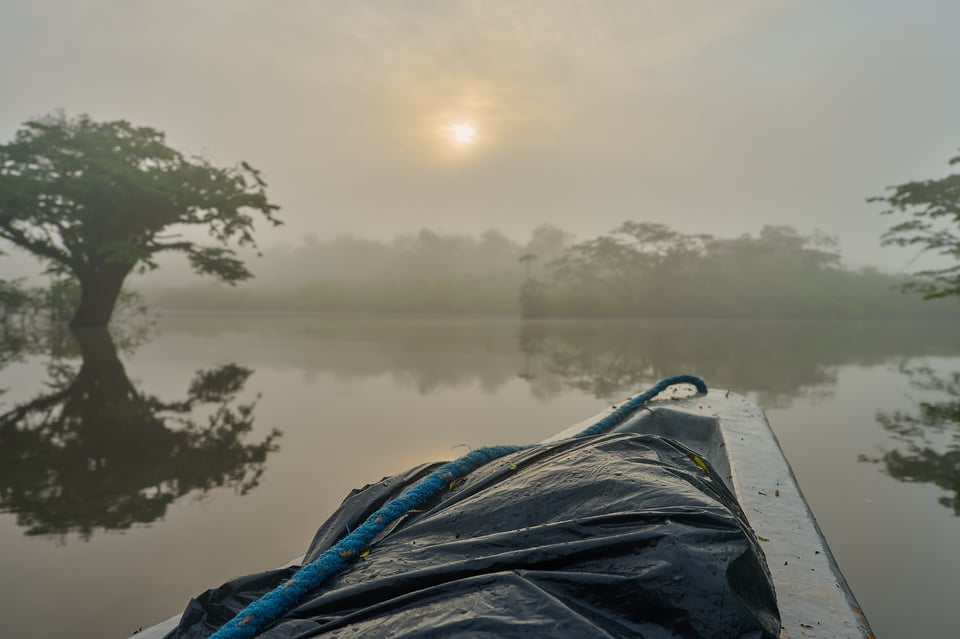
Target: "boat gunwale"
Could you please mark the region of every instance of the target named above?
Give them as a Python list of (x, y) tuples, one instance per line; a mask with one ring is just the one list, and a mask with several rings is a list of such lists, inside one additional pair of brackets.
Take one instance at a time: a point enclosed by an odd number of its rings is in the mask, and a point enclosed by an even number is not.
[[(874, 638), (873, 632), (838, 564), (801, 490), (796, 477), (763, 411), (743, 396), (728, 391), (712, 390), (705, 394), (692, 395), (681, 389), (669, 389), (656, 400), (642, 406), (608, 432), (664, 435), (682, 443), (708, 460), (735, 495), (764, 552), (774, 584), (781, 618), (781, 639)], [(616, 409), (615, 405), (540, 442), (544, 444), (570, 438)], [(178, 624), (181, 614), (136, 633), (131, 639), (161, 639)], [(300, 565), (302, 554), (283, 566)]]

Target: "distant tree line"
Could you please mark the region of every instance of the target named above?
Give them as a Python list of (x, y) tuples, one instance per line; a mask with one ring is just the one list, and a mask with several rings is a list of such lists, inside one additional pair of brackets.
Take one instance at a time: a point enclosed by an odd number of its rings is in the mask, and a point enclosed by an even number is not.
[(843, 267), (836, 239), (819, 232), (807, 236), (788, 226), (765, 226), (755, 235), (745, 234), (735, 238), (720, 238), (702, 234), (684, 234), (662, 224), (628, 221), (607, 234), (572, 245), (552, 265), (548, 278), (528, 283), (522, 297), (524, 313), (529, 316), (758, 317), (812, 318), (817, 317), (889, 317), (945, 314), (956, 316), (960, 311), (955, 303), (926, 308), (893, 291), (902, 278), (869, 268), (854, 271)]
[[(914, 182), (891, 187), (886, 196), (871, 198), (902, 219), (883, 236), (884, 243), (914, 248), (942, 259), (936, 266), (905, 277), (843, 267), (835, 240), (820, 233), (805, 236), (788, 226), (767, 226), (754, 235), (726, 238), (684, 233), (653, 222), (628, 221), (604, 235), (576, 243), (563, 230), (543, 225), (523, 245), (492, 229), (479, 237), (442, 235), (427, 230), (386, 243), (347, 237), (324, 243), (315, 240), (279, 253), (256, 286), (236, 291), (208, 285), (153, 290), (151, 297), (162, 305), (198, 308), (436, 313), (518, 312), (526, 316), (647, 317), (682, 316), (741, 317), (830, 317), (957, 316), (957, 304), (919, 305), (890, 293), (893, 286), (919, 291), (927, 299), (956, 297), (960, 290), (960, 174)], [(254, 219), (279, 224), (260, 173), (244, 161), (226, 169), (168, 147), (163, 133), (153, 128), (57, 112), (25, 122), (10, 142), (0, 145), (0, 238), (38, 257), (53, 275), (74, 280), (78, 297), (71, 311), (73, 326), (107, 326), (130, 274), (153, 270), (167, 254), (185, 254), (192, 270), (233, 284), (253, 277), (244, 260), (256, 251)], [(23, 309), (29, 299), (15, 283), (0, 281), (0, 324)], [(183, 233), (191, 227), (206, 231), (212, 242), (199, 244)]]
[(629, 220), (606, 234), (580, 242), (561, 229), (548, 225), (537, 228), (526, 242), (518, 242), (493, 229), (478, 236), (441, 234), (428, 230), (387, 241), (343, 237), (322, 242), (310, 237), (298, 246), (271, 248), (258, 264), (257, 278), (243, 288), (204, 283), (188, 286), (144, 282), (140, 289), (149, 301), (160, 307), (205, 310), (272, 310), (383, 313), (521, 313), (528, 317), (794, 317), (806, 318), (960, 317), (960, 305), (946, 300), (924, 305), (897, 290), (905, 278), (870, 268), (852, 270), (843, 266), (836, 240), (818, 231), (807, 236), (788, 226), (766, 226), (757, 233), (731, 238), (683, 233), (661, 224)]
[[(524, 280), (524, 265), (517, 260), (528, 250), (536, 253), (540, 263), (559, 257), (571, 238), (555, 227), (545, 226), (535, 229), (528, 242), (521, 244), (493, 229), (478, 236), (439, 234), (428, 229), (385, 242), (346, 236), (323, 242), (309, 237), (297, 246), (273, 246), (257, 264), (257, 278), (240, 288), (212, 284), (180, 285), (187, 275), (166, 267), (137, 287), (156, 306), (190, 309), (273, 310), (391, 313), (517, 313), (518, 291)], [(533, 273), (540, 267), (538, 263), (530, 266)]]
[[(541, 226), (524, 245), (492, 229), (480, 237), (443, 235), (425, 230), (387, 243), (343, 237), (323, 244), (314, 240), (279, 254), (258, 285), (239, 292), (209, 285), (152, 291), (162, 305), (187, 307), (386, 312), (521, 312), (524, 316), (651, 317), (673, 316), (752, 317), (866, 317), (958, 315), (956, 303), (921, 307), (889, 293), (894, 286), (920, 292), (927, 300), (960, 296), (960, 174), (891, 186), (886, 196), (870, 198), (901, 219), (882, 238), (884, 244), (911, 247), (937, 258), (933, 266), (907, 277), (843, 268), (835, 239), (820, 233), (805, 236), (788, 226), (765, 226), (758, 234), (727, 238), (680, 232), (658, 223), (629, 220), (605, 235), (575, 243), (570, 235), (552, 226)], [(280, 224), (260, 173), (244, 161), (226, 169), (168, 147), (164, 133), (121, 120), (100, 122), (84, 114), (71, 119), (61, 111), (25, 122), (10, 142), (0, 145), (0, 238), (38, 257), (53, 275), (73, 280), (78, 287), (70, 325), (101, 328), (108, 324), (129, 275), (155, 269), (164, 255), (185, 254), (193, 271), (233, 284), (253, 277), (243, 261), (256, 251), (254, 214), (269, 224)], [(17, 284), (0, 280), (0, 324), (26, 307), (29, 298)], [(183, 234), (189, 227), (207, 231), (211, 242), (199, 243)]]

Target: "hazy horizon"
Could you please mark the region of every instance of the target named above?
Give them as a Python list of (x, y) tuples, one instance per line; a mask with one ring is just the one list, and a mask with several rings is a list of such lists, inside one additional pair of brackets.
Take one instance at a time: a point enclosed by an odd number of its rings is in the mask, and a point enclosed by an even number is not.
[[(161, 254), (157, 258), (158, 269), (131, 273), (126, 285), (134, 290), (140, 287), (222, 283), (226, 287), (257, 286), (263, 278), (276, 279), (278, 264), (289, 260), (292, 255), (304, 255), (312, 249), (322, 252), (327, 249), (352, 244), (402, 252), (402, 247), (426, 234), (435, 236), (442, 241), (480, 244), (489, 233), (502, 238), (519, 249), (529, 245), (533, 238), (509, 234), (497, 228), (490, 227), (477, 232), (447, 233), (426, 227), (398, 231), (394, 236), (381, 238), (356, 232), (349, 232), (323, 237), (311, 232), (299, 237), (280, 238), (269, 244), (260, 243), (258, 248), (238, 248), (237, 254), (253, 274), (251, 279), (232, 286), (208, 276), (197, 275), (183, 255), (176, 253)], [(41, 285), (45, 283), (44, 267), (37, 257), (18, 247), (0, 239), (0, 279), (24, 279), (26, 284)], [(909, 267), (878, 263), (851, 264), (846, 255), (840, 254), (840, 264), (842, 268), (855, 271), (864, 268), (877, 268), (880, 272), (896, 275), (905, 275)], [(741, 237), (757, 237), (763, 228), (759, 228), (713, 235), (717, 240), (731, 240)], [(604, 236), (609, 236), (614, 229), (608, 228), (589, 237), (566, 233), (567, 246)], [(557, 256), (543, 256), (535, 253), (535, 270), (539, 272)], [(805, 229), (785, 224), (779, 225), (795, 229), (804, 237), (810, 237), (823, 229)], [(509, 262), (519, 275), (526, 267), (512, 257)], [(317, 273), (299, 270), (305, 280), (315, 279)], [(281, 278), (289, 283), (298, 273), (288, 272)], [(549, 224), (540, 225), (563, 232), (568, 230)], [(322, 259), (322, 266), (330, 268), (329, 259)], [(363, 256), (357, 255), (347, 261), (354, 262)], [(353, 268), (355, 264), (343, 264), (346, 270)]]
[[(64, 3), (11, 0), (0, 7), (0, 73), (6, 92), (0, 107), (0, 140), (7, 142), (24, 120), (58, 109), (155, 127), (166, 132), (172, 146), (227, 165), (242, 159), (262, 170), (286, 225), (257, 234), (262, 249), (314, 235), (322, 241), (346, 234), (382, 241), (426, 227), (442, 234), (479, 234), (492, 227), (519, 241), (546, 222), (586, 239), (606, 232), (626, 219), (662, 222), (683, 232), (735, 236), (772, 224), (837, 235), (845, 261), (853, 267), (869, 264), (893, 271), (910, 270), (913, 253), (880, 246), (880, 234), (893, 223), (864, 199), (902, 181), (943, 175), (960, 142), (960, 85), (946, 81), (960, 52), (951, 27), (960, 20), (960, 6), (945, 2), (703, 2), (437, 2), (320, 4), (303, 1), (275, 5), (226, 2), (110, 3), (94, 0)], [(3, 273), (18, 274), (24, 261), (6, 258)]]

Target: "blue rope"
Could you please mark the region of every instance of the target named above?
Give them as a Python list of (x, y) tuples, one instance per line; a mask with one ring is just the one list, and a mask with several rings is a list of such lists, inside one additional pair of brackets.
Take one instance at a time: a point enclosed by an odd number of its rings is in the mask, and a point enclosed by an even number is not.
[(662, 379), (648, 390), (622, 404), (608, 415), (574, 436), (576, 439), (601, 434), (624, 420), (635, 410), (671, 386), (684, 383), (694, 385), (699, 393), (707, 393), (707, 386), (701, 378), (691, 375), (679, 375)]
[[(475, 449), (458, 459), (445, 464), (370, 516), (344, 538), (309, 564), (302, 567), (287, 581), (250, 604), (215, 632), (209, 639), (247, 639), (255, 636), (262, 627), (278, 618), (295, 606), (302, 596), (345, 568), (365, 551), (375, 538), (392, 523), (449, 486), (455, 481), (483, 465), (506, 455), (532, 448), (536, 444), (523, 446), (494, 446)], [(688, 374), (663, 379), (647, 391), (624, 403), (608, 415), (575, 436), (579, 438), (600, 434), (622, 421), (637, 408), (670, 386), (683, 383), (693, 384), (700, 393), (707, 393), (707, 388), (702, 379)]]

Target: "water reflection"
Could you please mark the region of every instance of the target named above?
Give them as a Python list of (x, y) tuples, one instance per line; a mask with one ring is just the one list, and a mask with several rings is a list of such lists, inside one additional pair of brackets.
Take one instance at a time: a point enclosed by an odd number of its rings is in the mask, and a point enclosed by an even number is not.
[[(0, 414), (0, 509), (14, 513), (28, 535), (63, 535), (74, 532), (87, 539), (96, 529), (123, 529), (162, 518), (171, 502), (189, 493), (227, 485), (244, 494), (258, 485), (268, 454), (277, 449), (278, 430), (256, 443), (245, 442), (253, 427), (256, 400), (243, 402), (237, 399), (253, 370), (233, 364), (195, 372), (182, 400), (166, 401), (142, 391), (128, 377), (110, 332), (102, 329), (70, 332), (69, 347), (55, 337), (47, 342), (55, 356), (50, 360), (46, 390)], [(81, 358), (79, 366), (66, 356), (77, 348)], [(18, 337), (26, 346), (38, 344), (29, 334)]]
[(909, 345), (910, 354), (960, 352), (960, 348), (938, 326), (903, 323), (674, 321), (670, 322), (599, 322), (524, 324), (517, 339), (525, 360), (519, 375), (530, 382), (531, 392), (539, 397), (553, 397), (573, 387), (599, 398), (616, 399), (645, 387), (657, 379), (679, 373), (695, 373), (713, 386), (752, 394), (765, 409), (785, 407), (797, 396), (827, 397), (835, 388), (837, 366), (848, 364), (874, 365), (904, 354), (904, 345)]
[(896, 411), (877, 414), (877, 422), (903, 445), (886, 452), (879, 458), (862, 456), (860, 460), (880, 463), (890, 476), (901, 481), (934, 484), (948, 493), (938, 499), (940, 504), (951, 509), (956, 516), (960, 516), (960, 372), (939, 373), (929, 367), (902, 368), (910, 381), (911, 387), (919, 391), (932, 393), (935, 399), (914, 400), (914, 409), (907, 411)]
[[(287, 317), (232, 317), (189, 315), (164, 319), (166, 329), (201, 337), (228, 336), (244, 349), (244, 357), (258, 366), (299, 369), (311, 383), (322, 373), (345, 385), (379, 376), (425, 396), (449, 389), (476, 388), (492, 396), (519, 377), (536, 398), (551, 399), (576, 390), (601, 399), (615, 400), (639, 390), (661, 377), (686, 372), (702, 376), (712, 386), (752, 395), (765, 409), (787, 407), (796, 397), (823, 397), (833, 392), (839, 366), (877, 366), (896, 358), (960, 354), (953, 323), (939, 322), (761, 321), (727, 320), (551, 321), (524, 322), (501, 319), (470, 318), (466, 319), (432, 318), (413, 319), (341, 318), (307, 315)], [(258, 337), (265, 332), (285, 338), (263, 341)]]

